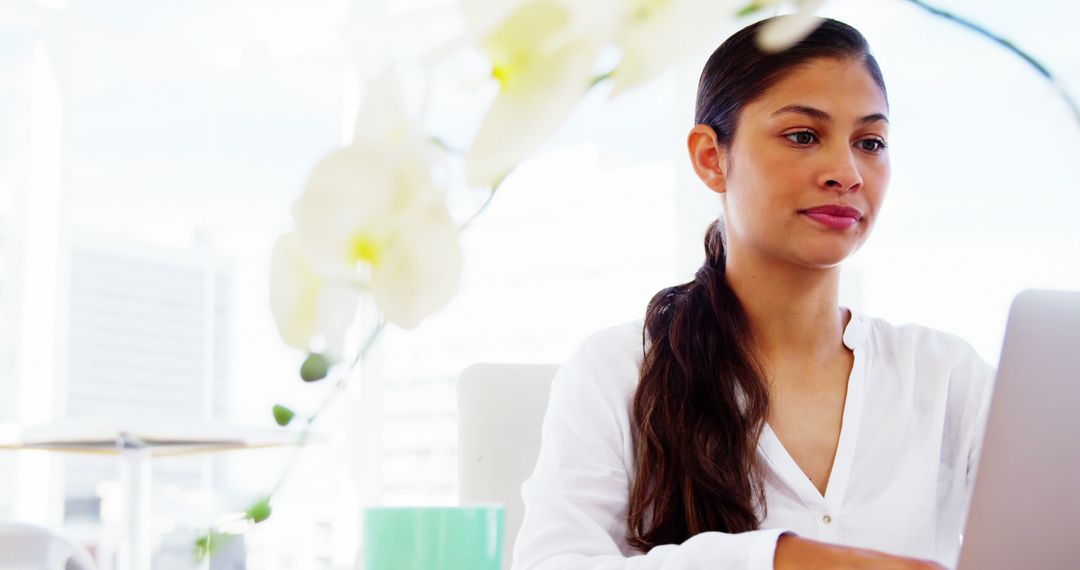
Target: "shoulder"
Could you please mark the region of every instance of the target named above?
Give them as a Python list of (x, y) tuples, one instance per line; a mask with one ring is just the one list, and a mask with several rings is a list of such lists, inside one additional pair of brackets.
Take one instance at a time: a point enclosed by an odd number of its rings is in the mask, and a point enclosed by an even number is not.
[(996, 373), (995, 367), (981, 357), (969, 342), (954, 334), (917, 324), (895, 325), (881, 318), (858, 315), (861, 320), (865, 346), (870, 354), (870, 358), (882, 377), (891, 376), (884, 371), (892, 370), (901, 383), (937, 392), (947, 390), (949, 400), (965, 406), (970, 405), (976, 406), (988, 396)]
[(873, 317), (853, 312), (853, 319), (858, 319), (862, 330), (858, 333), (869, 350), (879, 354), (889, 355), (900, 360), (916, 360), (924, 366), (939, 368), (949, 368), (957, 365), (974, 364), (982, 364), (989, 365), (966, 340), (954, 334), (917, 324), (911, 323), (896, 325), (882, 318)]
[(564, 403), (576, 409), (605, 407), (617, 416), (623, 416), (636, 388), (644, 355), (643, 336), (643, 318), (604, 328), (589, 334), (558, 369), (552, 384), (552, 400)]
[(643, 319), (637, 319), (598, 330), (588, 335), (571, 356), (571, 360), (580, 360), (591, 365), (597, 363), (609, 364), (613, 361), (634, 363), (639, 367), (642, 361), (644, 353), (643, 336)]
[(595, 462), (602, 459), (611, 465), (619, 465), (627, 471), (632, 453), (629, 408), (636, 388), (643, 359), (642, 328), (644, 320), (637, 320), (599, 330), (587, 336), (558, 370), (553, 380), (544, 423), (543, 442), (549, 453), (575, 457), (577, 462)]
[(621, 393), (628, 390), (632, 391), (636, 385), (644, 356), (643, 333), (643, 318), (597, 330), (587, 336), (560, 368), (555, 380), (556, 385), (572, 384), (581, 387), (586, 385), (593, 389), (598, 389), (606, 393)]

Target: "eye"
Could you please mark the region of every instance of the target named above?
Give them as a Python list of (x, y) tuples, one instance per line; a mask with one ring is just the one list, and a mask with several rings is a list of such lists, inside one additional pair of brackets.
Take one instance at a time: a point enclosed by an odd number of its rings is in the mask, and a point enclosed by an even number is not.
[(806, 130), (785, 134), (785, 138), (794, 143), (801, 146), (804, 146), (812, 144), (817, 140), (817, 136), (812, 131)]
[(875, 154), (882, 152), (887, 146), (884, 141), (878, 138), (870, 138), (866, 139), (862, 139), (855, 144), (862, 150)]

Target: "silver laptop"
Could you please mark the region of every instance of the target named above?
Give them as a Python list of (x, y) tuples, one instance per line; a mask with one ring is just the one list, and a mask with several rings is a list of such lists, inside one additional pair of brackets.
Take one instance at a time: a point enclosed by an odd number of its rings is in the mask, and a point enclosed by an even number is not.
[(1010, 311), (972, 502), (957, 570), (1038, 569), (1080, 568), (1080, 293), (1030, 290), (1017, 295)]

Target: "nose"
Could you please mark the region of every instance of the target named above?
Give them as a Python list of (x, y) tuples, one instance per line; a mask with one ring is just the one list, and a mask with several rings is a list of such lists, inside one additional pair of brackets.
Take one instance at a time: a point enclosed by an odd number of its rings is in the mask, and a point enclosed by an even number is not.
[(863, 181), (852, 149), (845, 146), (827, 154), (826, 163), (819, 177), (819, 185), (825, 189), (844, 193), (849, 192), (854, 192), (862, 188)]

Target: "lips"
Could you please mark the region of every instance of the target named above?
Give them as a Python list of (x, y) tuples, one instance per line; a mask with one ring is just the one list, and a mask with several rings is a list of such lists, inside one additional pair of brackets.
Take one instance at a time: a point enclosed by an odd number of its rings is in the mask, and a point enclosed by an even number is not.
[(862, 217), (862, 213), (858, 210), (852, 207), (839, 205), (824, 205), (798, 211), (799, 213), (807, 216), (825, 227), (832, 229), (846, 229), (858, 223)]

